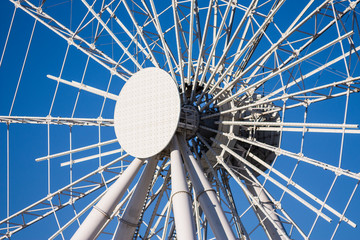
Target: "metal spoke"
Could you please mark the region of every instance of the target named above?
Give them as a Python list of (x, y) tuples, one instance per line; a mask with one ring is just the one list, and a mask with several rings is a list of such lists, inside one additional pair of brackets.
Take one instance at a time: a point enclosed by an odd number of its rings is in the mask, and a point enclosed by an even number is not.
[[(202, 119), (206, 119), (233, 112), (242, 110), (246, 108), (260, 105), (266, 103), (274, 102), (275, 101), (288, 99), (294, 97), (308, 93), (316, 93), (316, 91), (323, 89), (329, 88), (331, 89), (351, 82), (360, 80), (360, 77), (356, 77), (354, 78), (350, 78), (334, 83), (327, 84), (320, 86), (297, 92), (289, 94), (286, 94), (279, 97), (275, 97), (275, 98), (263, 101), (259, 101), (254, 103), (249, 104), (245, 106), (237, 107), (214, 114), (211, 114), (203, 117)], [(307, 104), (314, 102), (320, 101), (324, 99), (336, 97), (336, 96), (341, 95), (339, 96), (346, 94), (346, 92), (342, 92), (344, 93), (339, 93), (332, 95), (328, 97), (321, 94), (318, 94), (321, 96), (317, 99), (312, 99), (307, 101)], [(355, 89), (351, 92), (359, 92), (359, 88), (353, 88)], [(287, 105), (287, 108), (291, 107), (291, 105)], [(297, 105), (303, 105), (303, 103), (301, 103)], [(296, 106), (295, 103), (294, 106)], [(331, 95), (331, 90), (330, 93)]]
[(316, 160), (293, 153), (292, 152), (277, 148), (263, 143), (250, 140), (240, 137), (235, 136), (215, 130), (207, 128), (205, 129), (216, 132), (228, 137), (234, 138), (240, 141), (257, 146), (261, 147), (268, 150), (272, 151), (277, 154), (282, 154), (295, 159), (305, 162), (324, 169), (329, 170), (333, 172), (338, 175), (338, 174), (347, 176), (355, 179), (360, 180), (360, 175), (352, 172), (351, 171), (342, 169)]
[(89, 118), (74, 118), (54, 117), (50, 116), (44, 117), (19, 116), (18, 116), (0, 116), (0, 123), (17, 124), (52, 124), (57, 125), (80, 126), (113, 126), (113, 119), (105, 119), (99, 118), (95, 119)]
[[(19, 2), (10, 0), (18, 7), (36, 19), (51, 30), (53, 31), (65, 40), (71, 45), (75, 46), (81, 51), (93, 59), (101, 65), (109, 70), (113, 74), (126, 81), (128, 76), (130, 72), (126, 69), (121, 66), (116, 62), (102, 52), (98, 50), (91, 44), (86, 41), (79, 36), (74, 34), (73, 32), (44, 12), (43, 13), (42, 9), (35, 6), (26, 0), (21, 2), (28, 4), (29, 8)], [(51, 25), (43, 20), (44, 19), (49, 20), (49, 22), (54, 23), (56, 26)], [(118, 66), (124, 73), (117, 71)], [(85, 43), (86, 47), (79, 44), (81, 43)]]
[[(1, 173), (6, 181), (0, 187), (4, 210), (0, 217), (0, 239), (36, 238), (65, 239), (246, 239), (304, 239), (315, 238), (336, 239), (355, 238), (359, 232), (354, 214), (359, 208), (356, 202), (360, 177), (356, 153), (360, 135), (358, 110), (360, 86), (360, 1), (326, 0), (319, 1), (259, 0), (242, 1), (232, 0), (177, 0), (165, 1), (143, 0), (87, 0), (62, 2), (27, 0), (10, 0), (3, 4), (5, 31), (0, 41), (1, 49), (0, 93), (2, 106), (0, 116), (0, 136), (3, 144)], [(44, 225), (39, 232), (37, 221)]]
[[(44, 198), (36, 202), (14, 214), (5, 219), (0, 222), (0, 226), (8, 224), (15, 226), (9, 232), (2, 232), (0, 239), (4, 239), (9, 236), (21, 230), (26, 227), (28, 227), (42, 219), (54, 213), (54, 210), (46, 208), (44, 209), (41, 207), (45, 207), (49, 206), (48, 200), (55, 197), (60, 199), (61, 196), (65, 196), (68, 197), (68, 193), (72, 195), (71, 201), (61, 202), (55, 207), (55, 212), (71, 204), (104, 186), (105, 183), (99, 182), (95, 183), (90, 189), (85, 185), (82, 185), (85, 183), (92, 177), (102, 172), (123, 159), (129, 155), (125, 155), (117, 159), (92, 172), (85, 176), (62, 188), (57, 191), (50, 194)], [(115, 176), (106, 181), (106, 185), (112, 182), (118, 178), (118, 176)], [(28, 215), (32, 216), (32, 219), (24, 222), (24, 215)], [(76, 192), (69, 191), (70, 188), (78, 186), (82, 188), (77, 188)], [(31, 214), (31, 212), (39, 212), (39, 214)], [(2, 231), (6, 230), (6, 228), (2, 228), (1, 227)]]
[(99, 89), (88, 86), (84, 84), (73, 81), (71, 82), (51, 75), (47, 75), (48, 78), (62, 83), (70, 86), (78, 88), (80, 90), (84, 90), (106, 98), (112, 99), (112, 100), (116, 101), (118, 97), (116, 95), (103, 91)]

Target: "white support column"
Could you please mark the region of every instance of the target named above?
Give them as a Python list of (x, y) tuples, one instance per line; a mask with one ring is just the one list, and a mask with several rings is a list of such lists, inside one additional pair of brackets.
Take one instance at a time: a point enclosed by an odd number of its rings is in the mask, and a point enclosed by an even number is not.
[(178, 137), (180, 145), (181, 152), (183, 157), (186, 168), (189, 173), (190, 177), (195, 189), (196, 195), (201, 207), (204, 212), (216, 239), (222, 240), (223, 239), (235, 239), (235, 236), (217, 198), (215, 191), (211, 186), (209, 182), (206, 178), (201, 168), (190, 151), (182, 135)]
[[(254, 211), (256, 212), (260, 222), (269, 238), (275, 240), (284, 240), (290, 238), (286, 235), (282, 234), (287, 232), (286, 231), (279, 217), (276, 213), (275, 209), (274, 204), (270, 199), (261, 186), (248, 180), (254, 178), (246, 171), (241, 172), (245, 177), (246, 187), (253, 195), (258, 197), (260, 203), (263, 207), (264, 211), (266, 211), (266, 215), (262, 210), (253, 206)], [(273, 221), (273, 223), (267, 218), (270, 217)], [(272, 224), (276, 224), (276, 227)]]
[(172, 190), (172, 205), (174, 214), (176, 231), (176, 235), (177, 239), (182, 240), (187, 240), (196, 239), (195, 234), (196, 231), (195, 228), (192, 208), (191, 197), (190, 193), (188, 189), (181, 157), (177, 137), (175, 136), (172, 141), (171, 148), (171, 168)]
[(147, 161), (148, 162), (138, 182), (135, 190), (129, 201), (129, 202), (121, 218), (114, 237), (113, 239), (132, 239), (135, 231), (138, 224), (141, 212), (144, 205), (145, 200), (148, 190), (149, 186), (154, 175), (154, 172), (157, 165), (158, 159), (153, 157)]
[(108, 189), (106, 193), (101, 199), (94, 207), (76, 232), (71, 239), (74, 240), (83, 240), (94, 239), (98, 232), (103, 226), (110, 217), (116, 206), (119, 202), (142, 165), (144, 160), (142, 159), (135, 158), (132, 162), (122, 174), (116, 182)]

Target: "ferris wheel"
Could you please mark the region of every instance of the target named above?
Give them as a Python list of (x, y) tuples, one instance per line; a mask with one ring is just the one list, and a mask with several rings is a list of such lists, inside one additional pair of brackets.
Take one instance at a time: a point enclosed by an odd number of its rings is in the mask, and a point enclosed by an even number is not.
[(143, 0), (103, 0), (59, 1), (12, 0), (1, 3), (0, 52), (0, 177), (0, 239), (283, 239), (356, 239), (359, 235), (359, 202), (360, 160), (358, 152), (360, 140), (360, 12), (359, 1), (328, 0), (320, 1), (253, 0), (165, 1)]

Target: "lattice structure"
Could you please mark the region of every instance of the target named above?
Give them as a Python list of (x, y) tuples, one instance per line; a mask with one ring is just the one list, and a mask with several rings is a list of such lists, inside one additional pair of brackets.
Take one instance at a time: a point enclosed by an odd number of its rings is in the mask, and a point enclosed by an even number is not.
[(0, 239), (48, 238), (53, 239), (255, 239), (351, 239), (359, 236), (358, 224), (360, 167), (358, 159), (360, 84), (360, 1), (325, 0), (321, 1), (251, 0), (165, 1), (143, 0), (100, 0), (62, 1), (11, 0), (0, 2), (3, 19), (0, 29), (0, 103)]

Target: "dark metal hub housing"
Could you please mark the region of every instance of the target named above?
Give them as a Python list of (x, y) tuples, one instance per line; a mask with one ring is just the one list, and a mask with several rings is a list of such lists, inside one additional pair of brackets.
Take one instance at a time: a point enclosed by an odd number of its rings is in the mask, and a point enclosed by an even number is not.
[(181, 131), (184, 136), (188, 139), (194, 137), (199, 128), (200, 120), (200, 114), (196, 107), (192, 105), (183, 105), (181, 108), (180, 118), (179, 123), (178, 130)]

